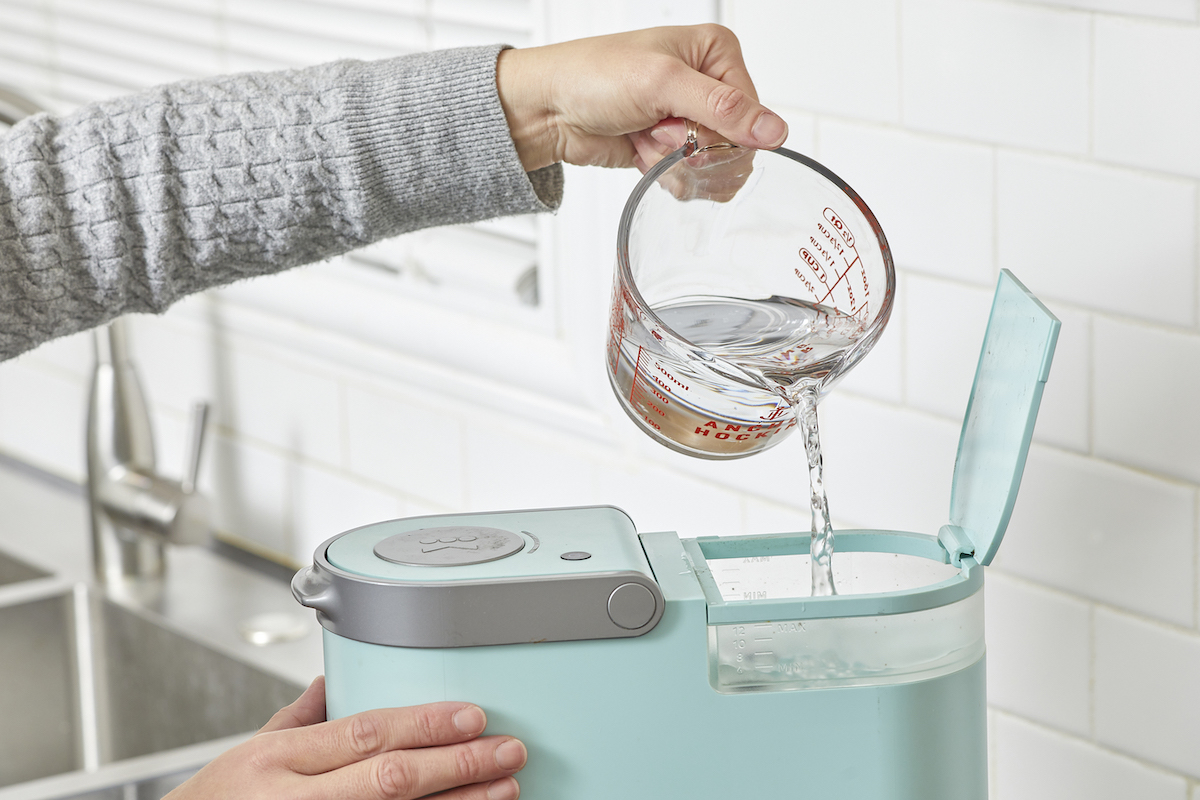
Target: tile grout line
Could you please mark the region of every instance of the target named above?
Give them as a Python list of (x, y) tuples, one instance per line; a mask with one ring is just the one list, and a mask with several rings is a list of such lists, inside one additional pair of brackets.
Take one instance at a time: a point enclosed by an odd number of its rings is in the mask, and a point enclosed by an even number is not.
[(1194, 181), (1192, 187), (1195, 218), (1193, 226), (1193, 330), (1200, 326), (1200, 181)]
[(1087, 147), (1088, 161), (1096, 162), (1095, 144), (1096, 128), (1096, 108), (1095, 91), (1097, 66), (1096, 29), (1096, 17), (1095, 13), (1088, 13), (1088, 64), (1087, 87)]
[(1200, 628), (1200, 492), (1193, 492), (1193, 628)]
[(1088, 734), (1092, 742), (1096, 742), (1096, 666), (1097, 658), (1096, 613), (1097, 603), (1091, 602), (1088, 608), (1088, 645), (1089, 649), (1088, 658)]
[(897, 93), (897, 102), (896, 115), (900, 125), (904, 127), (905, 114), (904, 69), (904, 35), (904, 0), (895, 0), (894, 6), (896, 23), (895, 30)]
[[(991, 713), (999, 723), (999, 717), (1008, 717), (1035, 728), (1073, 742), (1095, 748), (1105, 755), (1133, 762), (1144, 769), (1180, 779), (1190, 786), (1200, 789), (1200, 782), (1188, 774), (1124, 751), (1102, 742), (1082, 737), (1078, 734), (1046, 723), (1011, 710), (995, 707), (989, 707)], [(1192, 800), (1200, 800), (1199, 795)]]
[(1097, 418), (1095, 405), (1096, 401), (1096, 358), (1095, 335), (1095, 316), (1092, 312), (1086, 315), (1086, 335), (1085, 339), (1086, 355), (1086, 395), (1087, 399), (1085, 412), (1087, 416), (1086, 421), (1086, 457), (1096, 460), (1096, 436)]
[(1095, 611), (1102, 611), (1132, 620), (1140, 624), (1155, 627), (1179, 635), (1200, 641), (1199, 633), (1191, 626), (1173, 622), (1142, 612), (1122, 607), (1091, 596), (1073, 592), (1059, 587), (1050, 585), (999, 566), (988, 568), (993, 569), (1004, 579), (1034, 590), (1038, 590), (1057, 596), (1059, 600), (1066, 599), (1087, 605)]
[(987, 756), (989, 783), (989, 791), (992, 798), (1000, 798), (999, 779), (999, 758), (996, 728), (997, 728), (996, 713), (995, 709), (989, 708), (987, 715), (987, 735), (988, 739)]

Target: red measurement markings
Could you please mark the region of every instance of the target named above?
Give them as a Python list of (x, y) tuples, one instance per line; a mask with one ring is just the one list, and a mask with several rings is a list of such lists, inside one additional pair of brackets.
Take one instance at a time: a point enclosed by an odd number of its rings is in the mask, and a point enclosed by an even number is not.
[(678, 380), (663, 368), (659, 363), (655, 365), (658, 370), (665, 378), (685, 391), (689, 390), (688, 385), (684, 384)]
[(645, 422), (656, 430), (660, 429), (660, 425), (650, 418), (646, 411), (651, 411), (661, 417), (665, 417), (665, 411), (651, 397), (657, 398), (665, 405), (670, 403), (665, 395), (644, 381), (639, 382), (641, 378), (641, 363), (644, 350), (639, 345), (629, 396), (630, 405), (642, 412), (641, 416)]
[[(823, 213), (825, 217), (844, 240), (855, 258), (846, 261), (846, 269), (839, 274), (837, 279), (824, 296), (819, 299), (817, 303), (824, 303), (856, 264), (860, 264), (860, 270), (863, 274), (863, 282), (866, 286), (865, 273), (856, 249), (854, 236), (841, 218), (831, 208), (826, 208)], [(850, 303), (849, 313), (858, 314), (857, 302), (850, 284), (848, 282), (846, 288)], [(847, 255), (843, 254), (843, 258), (845, 261)]]
[(824, 269), (816, 257), (806, 248), (802, 247), (799, 251), (799, 254), (802, 259), (810, 268), (817, 279), (827, 286), (827, 277)]
[(761, 418), (767, 420), (773, 420), (783, 413), (784, 413), (789, 409), (785, 406), (778, 406), (767, 416)]
[[(795, 269), (794, 272), (797, 278), (800, 279), (810, 293), (814, 295), (817, 293), (816, 289), (812, 283), (799, 269)], [(804, 252), (802, 248), (802, 255)]]
[(855, 240), (847, 225), (844, 222), (832, 209), (827, 207), (823, 210), (823, 215), (838, 232), (846, 243), (851, 249), (855, 248)]
[[(855, 252), (855, 259), (847, 265), (846, 270), (839, 274), (838, 279), (824, 296), (817, 301), (819, 303), (824, 303), (829, 297), (845, 277), (851, 270), (855, 263), (859, 263), (859, 258)], [(850, 313), (856, 313), (853, 304), (853, 296), (851, 292), (851, 306)]]
[[(835, 263), (834, 257), (824, 245), (814, 236), (810, 235), (809, 242), (820, 256), (823, 262), (831, 266)], [(823, 234), (828, 242), (836, 242), (832, 235), (818, 223), (818, 228)], [(817, 264), (813, 264), (814, 269), (821, 270), (818, 274), (819, 279), (824, 283), (827, 279), (821, 266)]]
[[(828, 247), (811, 234), (809, 238), (812, 250), (807, 247), (800, 248), (799, 255), (811, 271), (813, 276), (826, 290), (817, 302), (822, 303), (826, 302), (855, 264), (861, 264), (855, 245), (855, 238), (842, 218), (828, 206), (823, 211), (823, 215), (836, 235), (818, 221), (817, 228), (825, 238)], [(830, 286), (825, 267), (833, 268), (836, 261), (835, 252), (847, 266), (843, 271), (832, 270), (837, 277), (836, 281)], [(797, 268), (795, 273), (812, 295), (817, 296), (819, 292), (814, 284)], [(847, 283), (851, 314), (857, 313), (857, 300), (852, 289)]]
[(643, 352), (643, 348), (639, 345), (637, 356), (635, 362), (629, 397), (631, 404), (634, 402), (634, 397), (635, 393), (641, 373), (640, 368), (641, 360)]

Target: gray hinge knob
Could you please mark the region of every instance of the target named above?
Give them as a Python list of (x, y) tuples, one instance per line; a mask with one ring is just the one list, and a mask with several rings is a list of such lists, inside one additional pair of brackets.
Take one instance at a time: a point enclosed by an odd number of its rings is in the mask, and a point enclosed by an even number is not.
[(636, 630), (645, 626), (653, 619), (657, 608), (655, 596), (647, 587), (637, 583), (625, 583), (615, 588), (610, 595), (607, 606), (610, 619), (619, 627), (628, 630)]

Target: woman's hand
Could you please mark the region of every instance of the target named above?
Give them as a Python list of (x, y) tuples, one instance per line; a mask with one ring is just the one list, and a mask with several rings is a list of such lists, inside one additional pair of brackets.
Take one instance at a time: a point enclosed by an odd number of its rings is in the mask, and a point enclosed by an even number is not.
[(615, 167), (636, 166), (644, 172), (664, 155), (683, 145), (686, 135), (685, 119), (693, 120), (725, 140), (753, 148), (776, 148), (786, 140), (787, 129), (784, 121), (759, 103), (734, 33), (716, 24), (687, 27), (665, 27), (573, 41), (541, 47), (503, 51), (499, 58), (497, 78), (500, 97), (523, 165), (529, 171), (557, 162)]
[(324, 679), (319, 677), (296, 702), (278, 712), (253, 738), (224, 753), (167, 796), (171, 800), (207, 800), (225, 797), (302, 800), (325, 798), (380, 800), (420, 798), (435, 794), (444, 800), (516, 800), (520, 792), (512, 775), (525, 765), (526, 751), (520, 740), (502, 736), (479, 737), (487, 722), (482, 710), (471, 704), (450, 702), (366, 712), (331, 722), (325, 722)]

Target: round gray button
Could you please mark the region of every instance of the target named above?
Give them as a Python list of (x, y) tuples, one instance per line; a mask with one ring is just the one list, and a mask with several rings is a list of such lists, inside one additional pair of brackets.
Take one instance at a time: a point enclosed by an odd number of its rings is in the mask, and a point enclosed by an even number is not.
[(423, 529), (394, 535), (379, 542), (374, 549), (375, 555), (384, 560), (404, 565), (425, 566), (457, 566), (483, 563), (511, 556), (524, 548), (526, 542), (520, 536), (501, 529), (470, 526), (451, 526)]
[(583, 561), (591, 558), (591, 554), (584, 551), (570, 551), (562, 554), (560, 558), (567, 561)]
[(656, 610), (656, 601), (653, 593), (645, 586), (635, 583), (625, 583), (613, 590), (608, 601), (608, 613), (611, 620), (619, 627), (629, 630), (635, 630), (644, 626), (653, 618)]

